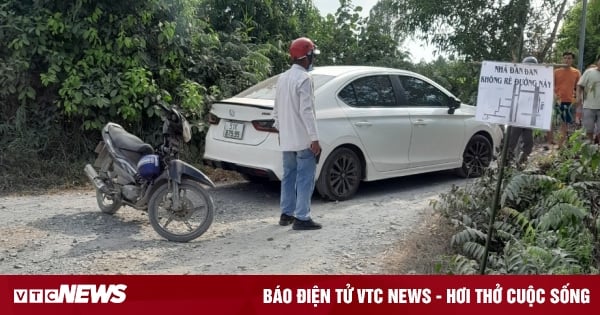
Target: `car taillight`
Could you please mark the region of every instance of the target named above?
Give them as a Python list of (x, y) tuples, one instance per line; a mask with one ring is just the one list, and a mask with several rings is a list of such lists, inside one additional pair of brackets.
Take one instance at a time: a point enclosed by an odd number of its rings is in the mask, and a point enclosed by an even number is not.
[(220, 118), (215, 115), (211, 113), (209, 113), (208, 118), (209, 125), (210, 124), (219, 124)]
[(274, 122), (273, 118), (268, 120), (256, 120), (252, 121), (252, 124), (256, 130), (261, 131), (278, 133), (277, 129), (273, 127)]

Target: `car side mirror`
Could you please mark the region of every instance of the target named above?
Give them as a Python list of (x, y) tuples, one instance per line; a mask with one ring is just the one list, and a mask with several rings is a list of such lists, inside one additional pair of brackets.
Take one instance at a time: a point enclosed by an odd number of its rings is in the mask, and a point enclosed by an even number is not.
[(454, 98), (450, 100), (449, 105), (448, 114), (452, 115), (456, 112), (454, 111), (461, 106), (461, 102), (457, 99), (454, 99)]

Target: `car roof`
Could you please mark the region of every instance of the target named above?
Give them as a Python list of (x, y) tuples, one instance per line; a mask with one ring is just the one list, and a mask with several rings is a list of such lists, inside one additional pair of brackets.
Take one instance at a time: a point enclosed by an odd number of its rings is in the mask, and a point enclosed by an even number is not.
[[(324, 87), (336, 81), (345, 80), (349, 77), (360, 76), (362, 75), (383, 74), (408, 75), (423, 79), (432, 84), (446, 93), (454, 97), (453, 94), (437, 83), (426, 77), (417, 73), (411, 71), (393, 68), (384, 67), (366, 66), (336, 65), (338, 66), (324, 66), (314, 67), (311, 73), (312, 75), (323, 76), (330, 76), (334, 79), (326, 81), (321, 87), (315, 89), (315, 95), (320, 94)], [(248, 104), (252, 103), (261, 106), (273, 106), (273, 98), (260, 98), (240, 96), (253, 87), (250, 88), (239, 93), (238, 94), (223, 101), (238, 103)], [(275, 80), (280, 75), (275, 75), (264, 81), (271, 80)]]
[(411, 71), (393, 68), (372, 66), (351, 66), (346, 65), (342, 66), (329, 66), (315, 67), (310, 73), (317, 75), (330, 75), (336, 77), (336, 79), (342, 79), (345, 77), (366, 74), (366, 75), (373, 74), (384, 74), (407, 75), (422, 79), (438, 88), (454, 98), (457, 98), (453, 94), (438, 83), (427, 77)]
[(392, 73), (390, 72), (396, 73), (403, 74), (401, 73), (410, 74), (414, 74), (413, 72), (404, 70), (384, 67), (366, 66), (345, 66), (324, 66), (316, 67), (310, 72), (313, 74), (317, 74), (337, 76), (345, 74), (356, 73), (372, 73), (373, 71), (387, 73), (385, 72)]

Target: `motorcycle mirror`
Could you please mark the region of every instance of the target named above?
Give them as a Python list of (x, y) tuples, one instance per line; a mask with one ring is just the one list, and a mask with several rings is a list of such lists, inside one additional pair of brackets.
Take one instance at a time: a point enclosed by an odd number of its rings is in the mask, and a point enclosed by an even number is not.
[(162, 108), (167, 114), (168, 112), (169, 114), (170, 110), (167, 106), (164, 105), (162, 101), (159, 101), (158, 104), (158, 106)]
[(157, 106), (161, 108), (164, 114), (164, 116), (163, 117), (167, 119), (172, 121), (177, 118), (173, 118), (176, 116), (176, 112), (174, 109), (167, 107), (163, 101), (159, 101), (155, 106)]

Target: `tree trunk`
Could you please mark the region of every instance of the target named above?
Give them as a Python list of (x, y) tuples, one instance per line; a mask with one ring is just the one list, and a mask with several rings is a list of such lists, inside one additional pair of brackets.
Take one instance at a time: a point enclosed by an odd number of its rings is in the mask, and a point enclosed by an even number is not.
[(545, 45), (540, 53), (539, 58), (540, 56), (540, 62), (542, 62), (546, 57), (550, 49), (554, 43), (555, 38), (558, 31), (558, 29), (560, 22), (563, 18), (564, 16), (564, 12), (566, 8), (567, 0), (563, 0), (562, 5), (561, 3), (560, 9), (556, 17), (555, 23), (552, 32)]

